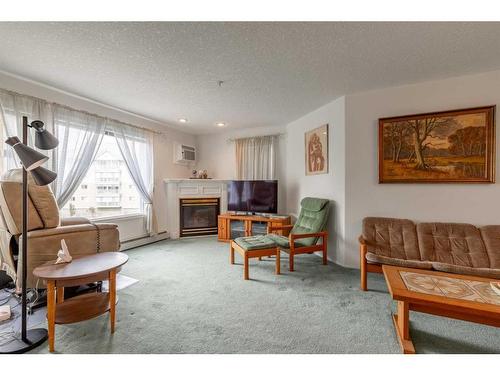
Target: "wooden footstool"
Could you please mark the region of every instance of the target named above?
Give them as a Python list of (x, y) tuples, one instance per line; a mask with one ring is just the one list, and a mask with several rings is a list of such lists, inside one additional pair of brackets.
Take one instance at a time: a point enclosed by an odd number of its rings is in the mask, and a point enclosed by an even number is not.
[(276, 274), (280, 274), (280, 250), (273, 241), (263, 236), (252, 236), (250, 237), (241, 237), (231, 241), (230, 244), (230, 263), (234, 265), (234, 253), (235, 249), (244, 259), (244, 279), (249, 280), (249, 258), (259, 258), (260, 261), (262, 256), (276, 256)]

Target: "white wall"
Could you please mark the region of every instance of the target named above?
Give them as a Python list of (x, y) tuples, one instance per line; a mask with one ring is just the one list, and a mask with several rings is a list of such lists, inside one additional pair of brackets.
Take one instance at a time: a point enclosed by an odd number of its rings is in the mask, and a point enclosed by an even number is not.
[(284, 133), (279, 137), (277, 154), (278, 194), (278, 209), (280, 213), (286, 213), (286, 195), (285, 176), (287, 168), (286, 148), (285, 146), (287, 142), (285, 132), (287, 128), (283, 127), (260, 127), (236, 130), (222, 129), (217, 134), (197, 135), (197, 141), (198, 161), (196, 165), (196, 169), (207, 169), (209, 177), (217, 179), (227, 179), (231, 180), (236, 178), (236, 167), (235, 144), (231, 139), (260, 136)]
[[(103, 116), (108, 117), (159, 132), (154, 138), (154, 172), (155, 178), (154, 195), (159, 232), (166, 231), (166, 203), (163, 178), (184, 178), (189, 177), (191, 168), (173, 163), (173, 143), (177, 142), (195, 145), (197, 140), (194, 135), (179, 131), (161, 123), (103, 105), (44, 85), (0, 72), (0, 88), (9, 90), (70, 106), (76, 109), (83, 110)], [(130, 229), (132, 225), (143, 229), (142, 225), (137, 226), (137, 218), (133, 218), (130, 223), (122, 220), (118, 223), (121, 231), (121, 240), (127, 240), (131, 239)], [(135, 230), (134, 237), (138, 237), (146, 233)]]
[[(287, 211), (298, 215), (300, 208), (300, 200), (307, 196), (331, 199), (329, 226), (328, 257), (333, 261), (343, 264), (345, 222), (345, 102), (344, 98), (340, 98), (287, 125), (286, 157), (288, 166), (286, 175)], [(328, 174), (305, 176), (305, 147), (304, 132), (329, 123), (329, 169)]]
[[(413, 219), (417, 221), (442, 221), (463, 222), (475, 224), (500, 224), (500, 184), (378, 184), (377, 147), (377, 118), (490, 105), (500, 105), (500, 71), (487, 73), (372, 91), (346, 97), (346, 105), (347, 140), (346, 147), (346, 240), (347, 244), (344, 262), (348, 266), (358, 266), (358, 251), (357, 238), (361, 231), (361, 223), (364, 216), (381, 216)], [(497, 166), (499, 156), (497, 151)]]
[(194, 135), (172, 130), (168, 130), (159, 135), (155, 136), (154, 141), (154, 161), (155, 165), (154, 180), (154, 200), (156, 208), (156, 215), (158, 226), (158, 232), (168, 231), (167, 224), (167, 211), (165, 185), (163, 181), (166, 178), (187, 178), (191, 175), (192, 167), (177, 164), (173, 162), (174, 148), (174, 143), (180, 143), (190, 145), (196, 145), (196, 140)]

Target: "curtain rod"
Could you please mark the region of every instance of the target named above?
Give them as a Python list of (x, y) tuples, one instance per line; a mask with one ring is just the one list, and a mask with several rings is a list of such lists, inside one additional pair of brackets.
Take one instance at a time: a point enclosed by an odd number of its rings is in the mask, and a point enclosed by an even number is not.
[(23, 94), (10, 90), (0, 88), (0, 90), (10, 94), (22, 97), (27, 97), (35, 100), (42, 101), (48, 104), (55, 105), (59, 106), (59, 107), (78, 112), (86, 114), (92, 116), (94, 116), (101, 119), (114, 121), (121, 124), (143, 130), (151, 132), (155, 134), (165, 135), (165, 133), (147, 128), (139, 126), (115, 119), (90, 112), (83, 110), (78, 109), (62, 104), (55, 102), (48, 101), (40, 98), (29, 95)]
[(249, 139), (267, 137), (277, 137), (284, 136), (287, 134), (285, 133), (277, 133), (273, 134), (263, 135), (246, 137), (236, 138), (228, 138), (227, 141), (229, 142), (233, 142), (239, 140)]

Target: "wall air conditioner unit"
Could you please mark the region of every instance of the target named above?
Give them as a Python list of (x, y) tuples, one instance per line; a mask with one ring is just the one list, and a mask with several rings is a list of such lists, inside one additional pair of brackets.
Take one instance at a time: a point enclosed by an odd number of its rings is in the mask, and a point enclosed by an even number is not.
[(176, 143), (174, 149), (174, 162), (178, 164), (190, 164), (195, 163), (196, 159), (196, 151), (195, 147)]

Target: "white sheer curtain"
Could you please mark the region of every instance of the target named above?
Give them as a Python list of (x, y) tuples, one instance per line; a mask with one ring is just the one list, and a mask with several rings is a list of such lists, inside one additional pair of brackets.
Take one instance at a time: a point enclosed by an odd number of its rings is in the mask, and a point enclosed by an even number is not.
[(98, 116), (56, 105), (54, 105), (54, 113), (55, 135), (60, 141), (57, 151), (55, 170), (58, 175), (53, 188), (59, 207), (63, 207), (77, 190), (81, 182), (84, 178), (92, 163), (95, 157), (104, 134), (106, 123), (106, 119)]
[[(153, 133), (147, 130), (139, 128), (110, 119), (32, 97), (0, 89), (0, 123), (4, 137), (16, 135), (22, 137), (22, 116), (28, 116), (29, 121), (40, 120), (44, 122), (47, 129), (59, 139), (59, 145), (55, 150), (41, 151), (51, 158), (47, 167), (57, 172), (58, 176), (52, 187), (58, 203), (61, 208), (68, 202), (80, 185), (96, 156), (105, 132), (109, 131), (113, 133), (131, 176), (144, 202), (147, 220), (146, 225), (148, 233), (153, 234), (155, 225), (153, 207)], [(11, 147), (5, 145), (0, 147), (3, 152), (1, 156), (0, 173), (4, 170), (20, 167), (19, 161), (13, 152)], [(33, 144), (33, 132), (29, 132), (29, 144)]]
[(275, 179), (277, 174), (276, 171), (276, 152), (278, 140), (278, 135), (238, 139), (235, 140), (236, 146), (236, 170), (238, 179), (252, 179), (256, 180)]
[[(16, 135), (21, 138), (22, 134), (22, 117), (27, 116), (29, 121), (40, 120), (44, 122), (46, 129), (55, 135), (60, 141), (58, 148), (49, 151), (37, 150), (47, 155), (51, 158), (46, 166), (57, 173), (58, 177), (52, 185), (53, 191), (61, 208), (70, 199), (87, 172), (94, 158), (105, 129), (106, 119), (80, 111), (75, 110), (37, 98), (0, 89), (0, 122), (3, 127), (3, 138)], [(21, 166), (12, 148), (4, 145), (3, 150), (2, 167), (3, 171)], [(34, 139), (33, 134), (31, 130), (28, 134), (28, 144), (33, 145)]]
[[(53, 105), (43, 100), (1, 89), (0, 90), (0, 124), (3, 128), (2, 139), (12, 136), (18, 136), (21, 140), (22, 136), (22, 117), (27, 116), (29, 122), (36, 120), (40, 120), (44, 122), (47, 130), (53, 133)], [(3, 157), (2, 164), (2, 171), (20, 167), (19, 161), (12, 148), (2, 142)], [(38, 150), (51, 158), (47, 167), (53, 169), (53, 165), (52, 151), (48, 151)], [(32, 146), (34, 141), (33, 132), (28, 132), (28, 143)]]
[(146, 221), (146, 230), (151, 235), (155, 233), (155, 229), (153, 206), (153, 133), (147, 130), (134, 127), (114, 121), (108, 121), (107, 130), (113, 133), (126, 165), (131, 176), (142, 198), (145, 205)]

